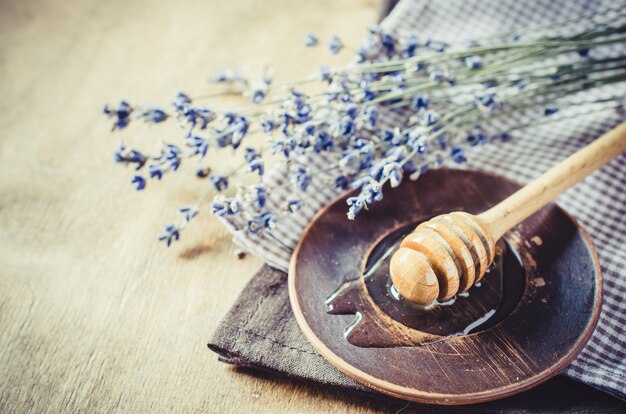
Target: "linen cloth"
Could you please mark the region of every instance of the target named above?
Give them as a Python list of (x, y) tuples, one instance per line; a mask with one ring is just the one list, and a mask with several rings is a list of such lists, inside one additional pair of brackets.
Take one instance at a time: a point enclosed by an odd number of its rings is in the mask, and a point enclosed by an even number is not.
[[(604, 293), (602, 311), (598, 325), (591, 339), (580, 355), (563, 373), (567, 377), (580, 381), (626, 400), (626, 239), (626, 155), (622, 155), (560, 196), (556, 202), (576, 218), (590, 235), (599, 254), (604, 280)], [(218, 329), (210, 345), (233, 364), (268, 368), (311, 380), (358, 389), (364, 388), (332, 368), (312, 349), (300, 333), (289, 306), (284, 273), (265, 268), (253, 280), (224, 322)], [(380, 25), (388, 31), (411, 32), (451, 42), (482, 37), (494, 33), (557, 22), (616, 6), (626, 7), (623, 2), (596, 0), (551, 1), (481, 0), (402, 0)], [(554, 124), (532, 127), (516, 134), (511, 142), (476, 147), (467, 152), (468, 167), (489, 171), (517, 181), (528, 182), (624, 119), (623, 112), (608, 110), (589, 114), (585, 105), (580, 105), (578, 117)], [(313, 179), (306, 205), (299, 213), (282, 218), (272, 237), (250, 235), (238, 230), (243, 224), (234, 220), (224, 222), (233, 232), (235, 241), (262, 258), (272, 267), (286, 272), (293, 249), (307, 224), (318, 210), (338, 195), (335, 189)], [(282, 184), (288, 180), (285, 168), (277, 167), (266, 176), (265, 184), (268, 189), (268, 205), (272, 208), (285, 204), (291, 193), (289, 187)], [(387, 114), (383, 122), (392, 127), (404, 123), (409, 114), (401, 111)], [(314, 155), (307, 161), (313, 174), (328, 165), (324, 155)], [(614, 84), (609, 92), (622, 97), (626, 96), (626, 87)], [(608, 54), (626, 48), (622, 43), (603, 51)], [(585, 94), (585, 99), (608, 93), (606, 89)], [(299, 357), (290, 356), (294, 351)]]

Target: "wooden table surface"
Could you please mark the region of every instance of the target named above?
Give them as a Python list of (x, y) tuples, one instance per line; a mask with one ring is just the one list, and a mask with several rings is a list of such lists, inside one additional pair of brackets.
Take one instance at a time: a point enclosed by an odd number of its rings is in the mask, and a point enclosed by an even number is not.
[(248, 375), (219, 362), (206, 346), (213, 330), (262, 261), (255, 258), (235, 259), (229, 235), (214, 218), (204, 215), (184, 234), (184, 239), (168, 251), (154, 240), (163, 226), (175, 218), (177, 207), (194, 201), (197, 195), (197, 182), (173, 175), (144, 193), (135, 193), (128, 182), (133, 172), (113, 164), (112, 153), (122, 138), (129, 144), (155, 149), (170, 134), (180, 134), (176, 126), (150, 129), (138, 124), (115, 136), (100, 111), (103, 104), (124, 98), (137, 103), (151, 102), (167, 106), (178, 89), (199, 93), (209, 91), (208, 76), (221, 67), (232, 66), (256, 73), (265, 63), (274, 66), (280, 79), (296, 79), (317, 70), (322, 62), (339, 63), (349, 56), (330, 58), (325, 50), (306, 50), (301, 46), (307, 30), (326, 38), (335, 32), (354, 45), (376, 18), (379, 5), (375, 0), (312, 1), (264, 0), (162, 2), (18, 0), (0, 1), (0, 265), (0, 412), (169, 412), (192, 413), (264, 412), (271, 413), (396, 411), (395, 407), (330, 390), (266, 375)]

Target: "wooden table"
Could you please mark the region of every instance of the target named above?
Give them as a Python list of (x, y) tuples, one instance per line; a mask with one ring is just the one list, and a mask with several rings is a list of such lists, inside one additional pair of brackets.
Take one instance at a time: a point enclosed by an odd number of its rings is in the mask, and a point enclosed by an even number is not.
[(199, 93), (211, 90), (206, 78), (217, 69), (230, 65), (255, 73), (266, 63), (276, 68), (279, 79), (295, 79), (315, 71), (320, 63), (339, 64), (349, 56), (331, 58), (325, 50), (303, 50), (304, 33), (311, 30), (326, 39), (335, 32), (354, 45), (376, 18), (379, 3), (373, 0), (313, 1), (263, 0), (166, 2), (9, 0), (0, 3), (0, 131), (0, 358), (0, 412), (167, 412), (196, 413), (258, 412), (277, 413), (312, 412), (372, 412), (391, 407), (342, 393), (265, 375), (248, 375), (221, 363), (205, 346), (212, 332), (261, 261), (255, 258), (235, 259), (229, 235), (215, 219), (204, 213), (169, 252), (154, 240), (162, 227), (177, 216), (176, 207), (192, 202), (198, 194), (198, 182), (173, 175), (144, 193), (135, 193), (128, 182), (133, 172), (112, 164), (112, 153), (122, 138), (129, 144), (155, 149), (167, 136), (181, 136), (176, 126), (150, 129), (138, 124), (119, 134), (109, 133), (110, 123), (99, 113), (104, 103), (117, 103), (120, 97), (136, 103), (151, 102), (167, 106), (178, 89)]

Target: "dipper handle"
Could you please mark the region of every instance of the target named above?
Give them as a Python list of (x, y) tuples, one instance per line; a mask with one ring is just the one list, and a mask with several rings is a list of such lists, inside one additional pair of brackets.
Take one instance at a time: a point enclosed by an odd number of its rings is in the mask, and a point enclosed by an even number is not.
[(623, 122), (588, 145), (552, 168), (535, 180), (495, 206), (479, 215), (478, 218), (488, 230), (494, 240), (498, 240), (503, 234), (553, 200), (561, 193), (607, 163), (621, 153), (626, 151), (626, 122)]
[(533, 182), (490, 209), (477, 216), (461, 212), (455, 212), (438, 216), (421, 224), (401, 242), (400, 248), (395, 252), (390, 261), (390, 275), (393, 285), (401, 296), (417, 304), (425, 305), (435, 300), (444, 301), (450, 299), (458, 292), (464, 292), (483, 277), (488, 267), (494, 259), (495, 243), (503, 234), (554, 199), (558, 195), (626, 150), (626, 121), (548, 171)]

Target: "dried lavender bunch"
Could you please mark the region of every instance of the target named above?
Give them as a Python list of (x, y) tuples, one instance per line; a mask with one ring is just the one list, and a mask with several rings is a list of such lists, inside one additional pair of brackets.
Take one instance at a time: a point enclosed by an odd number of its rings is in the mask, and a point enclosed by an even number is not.
[[(336, 35), (329, 40), (328, 47), (333, 54), (348, 50), (356, 54), (355, 62), (343, 68), (321, 67), (317, 74), (299, 81), (276, 83), (269, 71), (264, 71), (257, 82), (231, 70), (219, 71), (211, 80), (228, 88), (215, 94), (195, 97), (179, 91), (169, 111), (154, 107), (136, 107), (123, 100), (115, 107), (105, 106), (104, 112), (113, 122), (113, 131), (123, 130), (136, 118), (152, 125), (176, 119), (183, 131), (181, 144), (165, 143), (159, 154), (149, 155), (122, 144), (115, 154), (115, 162), (136, 167), (131, 182), (138, 191), (144, 190), (151, 180), (160, 180), (179, 169), (182, 163), (195, 159), (203, 165), (211, 154), (229, 150), (241, 155), (242, 163), (230, 171), (218, 172), (205, 166), (196, 169), (195, 176), (201, 180), (201, 196), (195, 205), (180, 208), (180, 222), (166, 226), (159, 239), (169, 245), (180, 237), (180, 232), (195, 217), (212, 194), (221, 193), (212, 200), (210, 210), (217, 216), (242, 216), (248, 233), (271, 232), (283, 215), (297, 212), (307, 200), (307, 191), (314, 179), (342, 190), (360, 188), (358, 195), (347, 199), (347, 217), (352, 220), (364, 208), (382, 198), (384, 184), (397, 187), (405, 176), (415, 179), (430, 168), (437, 167), (447, 160), (464, 164), (467, 147), (510, 140), (512, 131), (577, 115), (570, 110), (584, 103), (606, 111), (606, 104), (623, 107), (625, 97), (608, 95), (590, 100), (577, 99), (577, 94), (626, 80), (626, 55), (606, 53), (607, 47), (626, 42), (626, 11), (620, 8), (601, 11), (556, 25), (561, 29), (584, 27), (567, 35), (552, 34), (549, 27), (535, 27), (523, 33), (505, 33), (471, 41), (462, 45), (421, 38), (411, 33), (392, 33), (373, 26), (360, 48), (347, 47)], [(289, 173), (294, 195), (279, 212), (267, 207), (267, 190), (263, 184), (267, 152), (279, 155)], [(236, 110), (219, 112), (198, 103), (225, 94), (242, 94), (252, 103)], [(322, 154), (330, 160), (328, 170), (311, 172), (305, 158), (315, 153)], [(390, 112), (404, 114), (404, 121), (390, 129), (382, 126), (379, 117)], [(268, 138), (260, 148), (245, 145), (246, 137), (261, 133)], [(258, 184), (232, 186), (245, 173), (258, 176)], [(306, 85), (322, 82), (325, 86), (322, 93), (304, 93)], [(321, 41), (310, 33), (305, 40), (306, 47), (317, 47)], [(515, 125), (510, 119), (525, 119)]]

